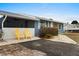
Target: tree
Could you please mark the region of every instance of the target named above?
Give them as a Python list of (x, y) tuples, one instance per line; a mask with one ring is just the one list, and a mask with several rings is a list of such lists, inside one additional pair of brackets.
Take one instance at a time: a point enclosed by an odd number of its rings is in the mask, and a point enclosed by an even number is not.
[(70, 23), (73, 24), (78, 24), (78, 21), (76, 20), (74, 20)]

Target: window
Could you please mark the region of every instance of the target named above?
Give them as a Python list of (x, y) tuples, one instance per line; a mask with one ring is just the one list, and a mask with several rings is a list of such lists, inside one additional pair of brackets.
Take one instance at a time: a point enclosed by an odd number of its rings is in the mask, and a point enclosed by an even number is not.
[(26, 20), (18, 18), (7, 17), (7, 18), (4, 23), (4, 27), (8, 27), (12, 28), (16, 27), (19, 28), (33, 28), (34, 26), (34, 21), (28, 20)]
[(63, 28), (62, 27), (61, 23), (60, 25), (59, 23), (59, 29)]

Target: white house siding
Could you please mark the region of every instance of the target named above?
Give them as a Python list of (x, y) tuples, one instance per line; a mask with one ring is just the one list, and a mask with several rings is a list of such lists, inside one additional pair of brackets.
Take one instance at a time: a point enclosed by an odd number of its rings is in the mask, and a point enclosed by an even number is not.
[[(16, 38), (15, 32), (16, 34), (16, 28), (3, 28), (3, 37), (4, 41), (6, 39), (12, 39)], [(32, 36), (35, 36), (35, 29), (33, 28), (29, 28), (32, 34)], [(24, 32), (24, 29), (26, 28), (19, 28), (20, 32)]]

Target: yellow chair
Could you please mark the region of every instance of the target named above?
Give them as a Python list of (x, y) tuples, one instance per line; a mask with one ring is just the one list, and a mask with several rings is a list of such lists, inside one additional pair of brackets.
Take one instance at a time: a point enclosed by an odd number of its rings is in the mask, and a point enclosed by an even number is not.
[(19, 40), (22, 38), (24, 38), (24, 35), (20, 32), (19, 28), (16, 28), (15, 32), (16, 34), (16, 39)]
[(32, 34), (28, 28), (27, 27), (24, 31), (24, 34), (26, 39), (31, 38), (32, 38)]

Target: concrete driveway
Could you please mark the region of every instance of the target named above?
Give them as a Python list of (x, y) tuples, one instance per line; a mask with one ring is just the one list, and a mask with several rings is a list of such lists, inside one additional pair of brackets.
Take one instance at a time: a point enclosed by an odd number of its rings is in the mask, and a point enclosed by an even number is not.
[(41, 51), (45, 53), (49, 56), (79, 56), (79, 45), (67, 43), (61, 42), (57, 42), (48, 40), (40, 39), (41, 40), (36, 40), (22, 43), (19, 43), (27, 48), (34, 49), (32, 50), (37, 50)]

